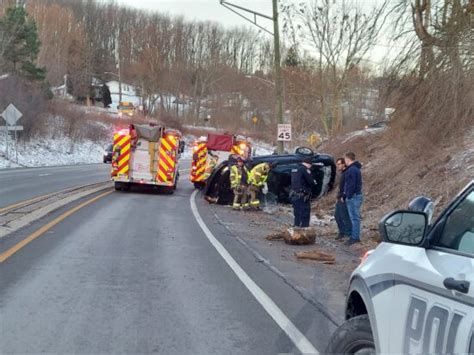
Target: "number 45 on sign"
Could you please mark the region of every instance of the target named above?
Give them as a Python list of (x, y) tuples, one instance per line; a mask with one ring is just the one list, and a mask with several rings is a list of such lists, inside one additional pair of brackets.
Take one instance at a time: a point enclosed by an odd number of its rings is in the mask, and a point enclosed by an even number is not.
[(291, 141), (291, 124), (278, 124), (278, 131), (277, 140), (280, 141)]

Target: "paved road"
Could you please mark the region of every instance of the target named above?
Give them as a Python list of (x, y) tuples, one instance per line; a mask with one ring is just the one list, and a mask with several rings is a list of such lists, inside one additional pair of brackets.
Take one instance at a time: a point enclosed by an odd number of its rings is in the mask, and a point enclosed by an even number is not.
[[(0, 265), (0, 353), (152, 353), (175, 354), (258, 354), (299, 353), (294, 344), (237, 277), (199, 227), (190, 208), (191, 185), (183, 179), (174, 195), (155, 195), (145, 191), (115, 192), (80, 210), (31, 243)], [(203, 219), (211, 231), (245, 271), (273, 300), (293, 323), (319, 351), (323, 349), (332, 329), (326, 318), (274, 273), (257, 261), (251, 253), (227, 233), (225, 229), (208, 215), (203, 214)], [(46, 221), (42, 221), (15, 235), (14, 239), (21, 239)], [(197, 208), (206, 202), (198, 197)]]
[[(110, 180), (111, 164), (92, 164), (90, 165), (62, 166), (54, 167), (7, 169), (0, 170), (0, 207), (4, 207), (21, 201), (64, 189), (87, 184), (106, 181)], [(188, 160), (182, 160), (180, 163), (182, 169), (188, 168), (190, 163)]]

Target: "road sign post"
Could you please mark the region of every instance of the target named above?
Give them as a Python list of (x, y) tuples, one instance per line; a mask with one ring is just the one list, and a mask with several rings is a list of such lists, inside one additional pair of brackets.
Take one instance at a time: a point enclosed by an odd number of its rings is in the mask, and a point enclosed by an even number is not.
[(284, 142), (290, 142), (292, 139), (291, 128), (291, 124), (278, 124), (278, 128), (277, 141)]
[(284, 149), (280, 153), (284, 153), (285, 148), (287, 148), (287, 143), (292, 141), (292, 137), (291, 124), (278, 124), (278, 127), (277, 140), (281, 145)]
[(16, 131), (23, 130), (23, 126), (16, 126), (17, 121), (24, 115), (12, 104), (9, 104), (5, 110), (4, 110), (0, 116), (3, 117), (6, 122), (6, 126), (1, 127), (0, 129), (6, 131), (6, 157), (8, 161), (10, 161), (9, 154), (9, 132), (14, 130), (14, 139), (16, 163), (18, 164), (17, 136)]

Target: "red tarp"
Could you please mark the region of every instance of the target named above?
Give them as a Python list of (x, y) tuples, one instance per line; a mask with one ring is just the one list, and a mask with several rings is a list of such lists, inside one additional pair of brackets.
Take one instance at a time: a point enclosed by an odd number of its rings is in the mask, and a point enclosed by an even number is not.
[(231, 151), (233, 144), (233, 136), (231, 135), (208, 133), (207, 142), (207, 150), (227, 151)]

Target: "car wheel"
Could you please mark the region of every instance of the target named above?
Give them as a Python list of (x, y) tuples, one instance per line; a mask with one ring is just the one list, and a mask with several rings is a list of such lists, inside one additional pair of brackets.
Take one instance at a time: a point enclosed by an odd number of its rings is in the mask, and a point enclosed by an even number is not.
[(194, 185), (195, 189), (199, 189), (200, 190), (204, 188), (205, 187), (205, 183), (201, 182), (194, 182)]
[(121, 191), (122, 189), (122, 184), (118, 182), (115, 182), (114, 185), (115, 191)]
[(326, 349), (325, 353), (352, 354), (376, 354), (375, 344), (368, 315), (360, 315), (362, 316), (357, 316), (346, 321), (336, 330), (332, 336)]

